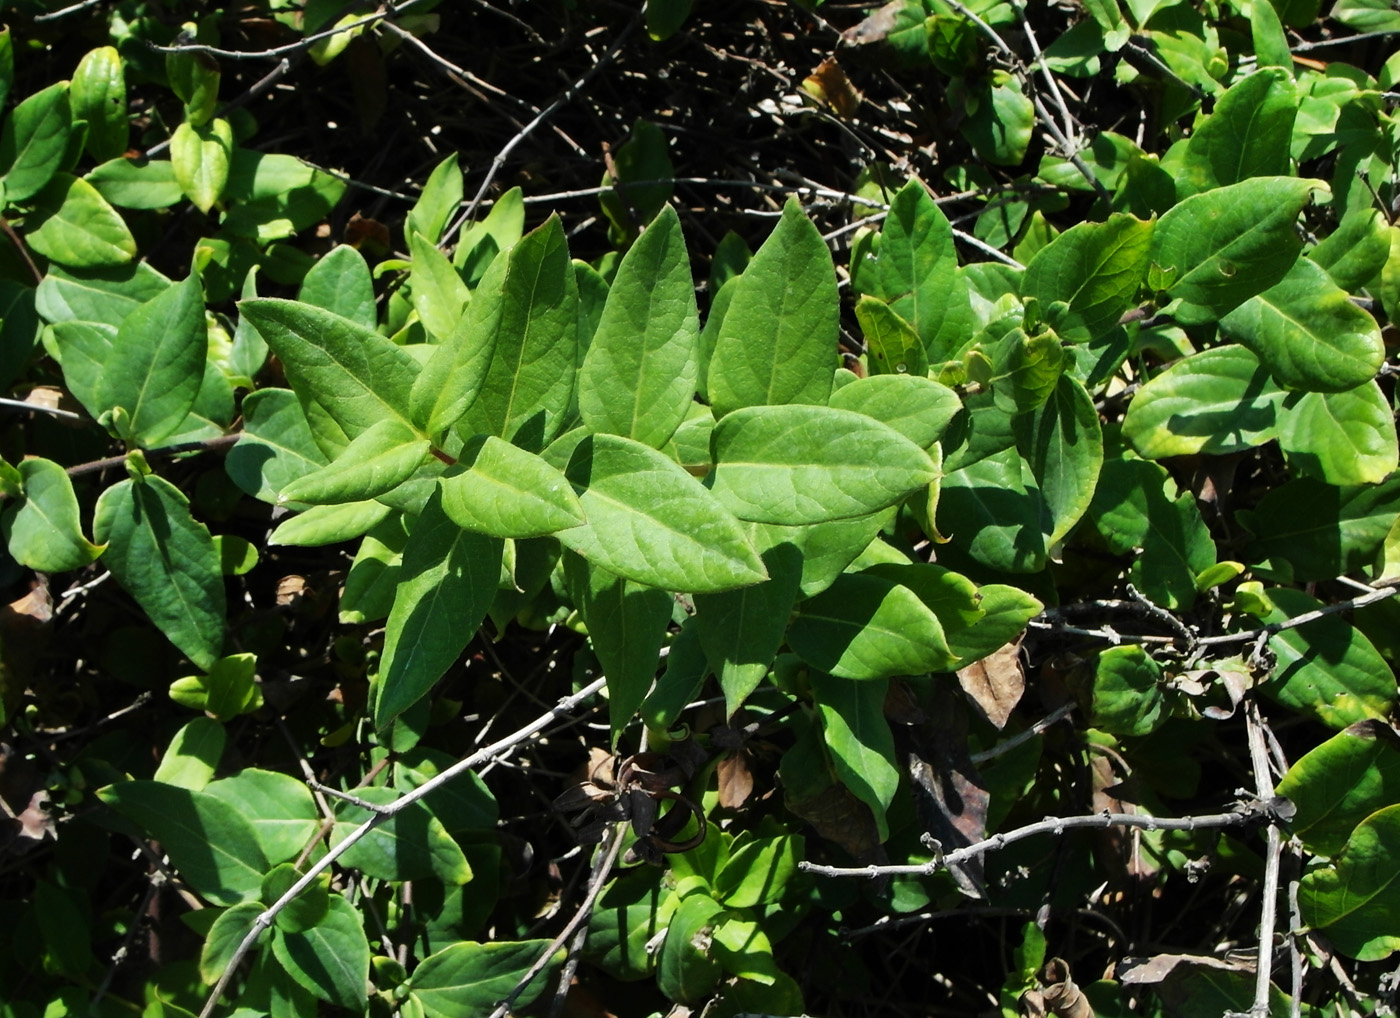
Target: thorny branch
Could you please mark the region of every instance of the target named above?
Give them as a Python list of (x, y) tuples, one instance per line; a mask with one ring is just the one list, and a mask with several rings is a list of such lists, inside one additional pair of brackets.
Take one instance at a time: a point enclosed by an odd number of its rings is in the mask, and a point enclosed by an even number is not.
[(606, 682), (606, 677), (600, 677), (572, 695), (564, 698), (538, 718), (515, 732), (459, 761), (389, 804), (369, 806), (373, 811), (370, 817), (311, 866), (304, 875), (275, 902), (259, 915), (230, 958), (200, 1013), (199, 1018), (209, 1018), (238, 966), (264, 931), (270, 928), (276, 917), (337, 859), (369, 833), (395, 815), (473, 767), (517, 745), (548, 726), (557, 718), (571, 712), (581, 703), (602, 689)]

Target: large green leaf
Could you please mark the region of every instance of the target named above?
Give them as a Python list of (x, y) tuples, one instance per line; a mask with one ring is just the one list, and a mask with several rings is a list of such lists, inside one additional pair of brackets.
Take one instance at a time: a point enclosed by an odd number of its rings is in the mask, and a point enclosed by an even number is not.
[(88, 541), (82, 532), (78, 502), (69, 476), (62, 467), (50, 460), (38, 457), (22, 460), (17, 467), (23, 487), (23, 501), (6, 507), (0, 518), (0, 534), (10, 555), (20, 564), (41, 572), (55, 573), (82, 568), (103, 554), (103, 547)]
[(361, 536), (385, 519), (392, 510), (389, 506), (374, 500), (338, 505), (315, 506), (302, 513), (283, 520), (267, 538), (268, 545), (314, 547), (340, 543)]
[(121, 265), (132, 260), (137, 252), (136, 242), (124, 221), (89, 182), (66, 173), (56, 173), (46, 186), (34, 196), (35, 210), (26, 220), (25, 240), (35, 251), (66, 267), (80, 269)]
[(583, 508), (565, 476), (543, 459), (494, 436), (476, 436), (459, 455), (460, 472), (451, 470), (440, 479), (443, 510), (457, 525), (501, 538), (524, 538), (544, 536), (585, 523)]
[(888, 425), (921, 448), (927, 449), (942, 437), (950, 422), (963, 407), (954, 390), (928, 378), (896, 374), (885, 374), (859, 379), (833, 392), (829, 405), (833, 408), (858, 412)]
[(576, 448), (566, 474), (576, 487), (588, 524), (557, 533), (559, 541), (596, 565), (627, 579), (668, 590), (700, 593), (720, 591), (759, 582), (767, 575), (758, 554), (746, 536), (741, 523), (714, 494), (665, 455), (629, 439), (605, 434), (587, 437)]
[(738, 517), (756, 522), (785, 525), (811, 524), (869, 514), (894, 505), (928, 485), (939, 475), (929, 455), (894, 429), (861, 413), (817, 406), (746, 407), (721, 418), (714, 428), (712, 447), (716, 463), (712, 476), (713, 493)]
[(193, 274), (128, 314), (117, 331), (111, 354), (105, 365), (97, 398), (104, 410), (122, 407), (127, 413), (130, 440), (150, 449), (178, 430), (193, 407), (201, 387), (208, 350), (208, 330), (205, 322), (204, 299), (197, 274)]
[(657, 986), (669, 998), (683, 1004), (697, 1004), (712, 992), (721, 975), (719, 963), (710, 953), (713, 928), (725, 914), (725, 908), (705, 893), (695, 893), (685, 897), (671, 919), (665, 939), (662, 944), (657, 969)]
[(1020, 573), (1037, 572), (1044, 568), (1047, 552), (1044, 536), (1054, 530), (1048, 511), (1021, 453), (1013, 447), (988, 455), (958, 470), (948, 472), (941, 480), (936, 516), (938, 532), (956, 542), (954, 546), (977, 562), (998, 571)]
[(441, 494), (435, 490), (413, 527), (404, 554), (397, 592), (388, 620), (374, 709), (375, 726), (383, 731), (393, 719), (426, 695), (467, 646), (490, 607), (499, 581), (503, 547), (502, 540), (459, 528), (443, 511)]
[(0, 169), (5, 203), (21, 202), (36, 194), (48, 184), (63, 163), (72, 129), (69, 90), (67, 83), (57, 82), (28, 97), (11, 112), (0, 134)]
[(770, 548), (785, 544), (793, 544), (802, 553), (801, 597), (811, 597), (826, 589), (877, 537), (896, 515), (894, 508), (866, 516), (806, 526), (751, 525), (755, 546), (765, 555)]
[[(1154, 224), (1116, 213), (1103, 223), (1081, 223), (1067, 230), (1038, 251), (1028, 266), (1021, 284), (1022, 297), (1034, 297), (1059, 335), (1068, 341), (1086, 341), (1105, 335), (1118, 325), (1121, 315), (1132, 306), (1148, 272)], [(1069, 306), (1062, 311), (1053, 307), (1058, 301)]]
[(934, 612), (909, 588), (884, 578), (864, 573), (843, 574), (824, 592), (800, 604), (786, 637), (793, 651), (815, 668), (844, 679), (875, 679), (951, 670), (958, 661), (949, 649), (942, 626)]
[(1390, 806), (1371, 815), (1356, 828), (1335, 864), (1306, 873), (1299, 886), (1299, 910), (1304, 923), (1326, 935), (1330, 943), (1343, 954), (1361, 961), (1383, 960), (1400, 948), (1400, 829), (1400, 806)]
[[(467, 883), (473, 875), (461, 848), (427, 807), (421, 803), (414, 803), (395, 814), (362, 837), (340, 857), (344, 865), (355, 868), (376, 879), (400, 881), (437, 877), (450, 886)], [(362, 807), (343, 801), (337, 805), (335, 826), (331, 834), (331, 844), (335, 845), (347, 838), (370, 817), (370, 812)], [(355, 794), (365, 802), (387, 805), (397, 800), (399, 793), (389, 787), (360, 788)]]
[(187, 120), (176, 128), (170, 142), (170, 159), (175, 178), (185, 195), (202, 212), (207, 213), (221, 197), (228, 182), (231, 157), (235, 146), (232, 125), (224, 118), (216, 118), (197, 127)]
[(320, 308), (290, 300), (261, 298), (240, 302), (239, 311), (251, 320), (285, 368), (288, 380), (303, 402), (316, 402), (352, 439), (383, 419), (395, 418), (410, 426), (409, 395), (419, 371), (418, 362), (406, 351), (371, 329)]
[(234, 808), (251, 824), (266, 859), (273, 866), (295, 858), (318, 832), (322, 820), (306, 783), (285, 774), (250, 767), (206, 785), (202, 791), (227, 803)]
[(1299, 258), (1282, 281), (1237, 308), (1220, 321), (1224, 331), (1251, 349), (1281, 386), (1308, 391), (1338, 392), (1352, 389), (1373, 379), (1385, 357), (1385, 347), (1375, 318), (1352, 302), (1348, 294), (1330, 280), (1326, 271), (1309, 258)]
[(1140, 645), (1110, 647), (1101, 653), (1092, 670), (1083, 674), (1081, 696), (1086, 716), (1092, 726), (1114, 735), (1141, 736), (1151, 733), (1167, 719), (1167, 706), (1162, 688), (1163, 673), (1161, 667)]
[(1251, 351), (1236, 344), (1207, 350), (1181, 360), (1145, 384), (1133, 398), (1123, 422), (1123, 436), (1139, 454), (1150, 459), (1201, 453), (1228, 454), (1263, 444), (1277, 437), (1277, 416), (1285, 395)]
[(98, 798), (141, 827), (144, 832), (159, 842), (176, 870), (199, 894), (218, 905), (232, 905), (257, 899), (268, 863), (250, 823), (233, 806), (214, 796), (154, 781), (136, 780), (110, 785), (98, 791)]
[(1288, 798), (1297, 809), (1290, 826), (1292, 831), (1313, 854), (1338, 856), (1357, 825), (1377, 810), (1400, 803), (1400, 737), (1382, 721), (1364, 721), (1351, 725), (1294, 762), (1277, 787), (1277, 794)]
[(163, 293), (173, 285), (171, 280), (145, 262), (128, 265), (70, 270), (53, 265), (35, 291), (36, 309), (48, 322), (55, 323), (72, 320), (105, 324), (117, 329), (129, 313)]
[[(1363, 720), (1387, 717), (1396, 704), (1396, 680), (1388, 664), (1366, 637), (1341, 616), (1330, 615), (1274, 635), (1269, 643), (1278, 660), (1268, 680), (1259, 686), (1266, 695), (1294, 710), (1313, 717), (1332, 728), (1341, 729)], [(1323, 603), (1299, 590), (1280, 588), (1267, 591), (1275, 609), (1262, 620), (1274, 624), (1321, 608)]]
[(583, 422), (591, 431), (622, 435), (658, 449), (665, 444), (685, 417), (695, 393), (698, 373), (698, 314), (693, 283), (679, 217), (669, 204), (625, 254), (608, 293), (602, 316), (583, 361), (579, 379), (578, 403)]
[(837, 353), (839, 305), (835, 276), (828, 247), (794, 198), (788, 201), (778, 225), (740, 277), (717, 336), (708, 373), (708, 392), (718, 418), (744, 407), (795, 403), (825, 404), (829, 398)]
[[(502, 259), (495, 261), (474, 297), (466, 317), (464, 343), (489, 345), (492, 353), (483, 375), (478, 374), (475, 347), (465, 347), (466, 368), (458, 370), (462, 355), (457, 355), (439, 383), (435, 364), (426, 373), (430, 379), (415, 390), (414, 408), (432, 431), (460, 417), (463, 434), (493, 434), (537, 452), (562, 431), (573, 394), (578, 354), (578, 290), (562, 225), (555, 215), (513, 247), (504, 261), (504, 280), (495, 272)], [(427, 386), (440, 383), (446, 392), (441, 400)], [(481, 378), (472, 400), (470, 381)]]
[(887, 813), (899, 785), (899, 771), (895, 764), (896, 756), (893, 733), (883, 713), (889, 680), (855, 682), (814, 671), (810, 675), (814, 700), (820, 713), (826, 742), (838, 778), (855, 796), (869, 807), (874, 817), (881, 843), (889, 838)]
[(1053, 546), (1068, 534), (1090, 506), (1103, 460), (1103, 443), (1098, 414), (1092, 399), (1081, 383), (1067, 374), (1061, 376), (1052, 396), (1033, 412), (1014, 418), (1018, 448), (1030, 466), (1052, 521), (1052, 527), (1046, 538), (1046, 546)]
[(316, 442), (301, 405), (291, 390), (268, 388), (250, 394), (242, 401), (243, 429), (239, 442), (226, 456), (225, 470), (242, 490), (266, 502), (275, 503), (284, 489), (294, 481), (324, 467), (328, 461)]
[(570, 593), (587, 629), (589, 638), (607, 680), (610, 718), (614, 744), (645, 698), (659, 666), (661, 648), (672, 613), (673, 598), (668, 592), (620, 578), (570, 553), (564, 557), (565, 576)]
[(1390, 478), (1378, 485), (1336, 487), (1306, 477), (1280, 485), (1267, 493), (1254, 509), (1237, 511), (1236, 518), (1256, 539), (1245, 548), (1246, 562), (1270, 561), (1275, 568), (1286, 567), (1297, 581), (1324, 581), (1369, 566), (1400, 511), (1400, 478)]
[[(551, 944), (544, 940), (481, 942), (464, 941), (454, 944), (424, 959), (413, 972), (407, 986), (430, 1018), (460, 1018), (464, 1015), (488, 1013), (514, 990), (519, 981)], [(547, 987), (554, 971), (562, 961), (565, 953), (561, 947), (515, 1000), (516, 1008), (525, 1008)]]
[(298, 294), (298, 301), (319, 307), (366, 328), (373, 329), (377, 323), (377, 316), (373, 280), (364, 256), (355, 248), (342, 243), (317, 260), (303, 278)]
[(377, 422), (358, 435), (334, 461), (314, 472), (292, 481), (279, 495), (279, 501), (301, 502), (316, 505), (362, 502), (387, 493), (410, 478), (423, 463), (430, 444), (399, 418), (386, 418)]
[(1183, 325), (1212, 322), (1283, 279), (1303, 246), (1295, 230), (1296, 220), (1319, 181), (1279, 176), (1253, 178), (1189, 197), (1169, 210), (1158, 223), (1153, 236), (1151, 258), (1160, 268), (1175, 278), (1166, 289), (1169, 295), (1182, 301), (1173, 314)]
[(169, 160), (130, 159), (123, 156), (109, 160), (89, 171), (84, 177), (114, 207), (132, 209), (151, 209), (166, 208), (184, 199), (184, 192), (176, 180), (173, 167)]
[(339, 1007), (362, 1011), (366, 1003), (371, 952), (358, 909), (341, 895), (332, 894), (326, 918), (312, 928), (299, 932), (275, 931), (273, 939), (273, 951), (282, 968), (298, 983), (319, 998)]
[(802, 577), (802, 554), (795, 545), (784, 543), (774, 545), (765, 551), (762, 558), (770, 578), (760, 584), (720, 593), (695, 595), (694, 626), (710, 668), (717, 677), (725, 696), (726, 716), (732, 716), (765, 677), (781, 644)]
[(74, 120), (83, 120), (87, 123), (86, 149), (96, 162), (119, 158), (126, 151), (130, 132), (122, 60), (114, 46), (104, 46), (89, 51), (82, 59), (74, 72), (70, 87), (70, 100)]
[(218, 552), (206, 527), (192, 518), (187, 499), (172, 483), (152, 474), (139, 481), (125, 480), (105, 490), (97, 502), (93, 530), (98, 542), (108, 544), (104, 561), (123, 588), (127, 590), (161, 631), (198, 666), (208, 671), (220, 655), (224, 637), (225, 594)]
[(186, 723), (171, 739), (153, 776), (155, 781), (178, 786), (193, 791), (202, 791), (210, 782), (226, 747), (226, 731), (223, 724), (207, 716), (199, 716)]
[(1279, 415), (1279, 443), (1290, 465), (1304, 474), (1334, 485), (1354, 485), (1379, 483), (1400, 465), (1393, 410), (1376, 381), (1368, 380), (1356, 389), (1344, 392), (1313, 392), (1298, 394), (1287, 399)]
[(1212, 114), (1201, 123), (1189, 138), (1176, 180), (1178, 196), (1183, 197), (1256, 177), (1279, 177), (1289, 174), (1292, 132), (1299, 101), (1289, 68), (1263, 68), (1237, 82), (1219, 98)]

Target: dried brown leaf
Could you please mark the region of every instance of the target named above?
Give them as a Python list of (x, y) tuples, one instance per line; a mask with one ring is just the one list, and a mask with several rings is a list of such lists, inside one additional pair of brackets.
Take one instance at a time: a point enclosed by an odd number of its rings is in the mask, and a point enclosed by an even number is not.
[(860, 864), (883, 863), (886, 857), (879, 841), (879, 833), (869, 808), (840, 783), (832, 783), (817, 794), (797, 802), (788, 796), (786, 803), (789, 810), (813, 826), (821, 836), (843, 848)]
[(971, 704), (983, 718), (999, 729), (1003, 728), (1025, 692), (1025, 675), (1020, 656), (1020, 639), (1004, 646), (985, 658), (963, 668), (956, 673), (963, 691)]
[(1117, 980), (1124, 984), (1150, 985), (1159, 983), (1166, 979), (1178, 965), (1185, 965), (1243, 972), (1251, 972), (1255, 969), (1252, 959), (1229, 960), (1206, 956), (1182, 954), (1160, 954), (1148, 957), (1128, 957), (1116, 962), (1115, 969)]
[(866, 17), (863, 21), (842, 33), (842, 37), (845, 41), (859, 45), (865, 45), (885, 40), (897, 23), (898, 15), (905, 6), (904, 0), (893, 0)]
[(854, 116), (861, 102), (860, 95), (834, 57), (828, 57), (802, 83), (803, 90), (820, 104), (828, 105), (839, 118), (848, 119)]
[(740, 751), (727, 756), (720, 760), (717, 766), (719, 801), (721, 808), (738, 809), (745, 803), (753, 792), (754, 783), (745, 752)]

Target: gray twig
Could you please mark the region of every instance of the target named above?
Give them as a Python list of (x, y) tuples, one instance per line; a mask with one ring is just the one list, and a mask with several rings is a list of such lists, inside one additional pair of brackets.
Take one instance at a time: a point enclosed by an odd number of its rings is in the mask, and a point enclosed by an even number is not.
[(1371, 593), (1313, 610), (1278, 623), (1273, 623), (1251, 630), (1200, 638), (1196, 644), (1201, 647), (1251, 641), (1304, 625), (1327, 616), (1362, 607), (1388, 599), (1400, 593), (1400, 581), (1391, 581), (1386, 586), (1375, 588)]

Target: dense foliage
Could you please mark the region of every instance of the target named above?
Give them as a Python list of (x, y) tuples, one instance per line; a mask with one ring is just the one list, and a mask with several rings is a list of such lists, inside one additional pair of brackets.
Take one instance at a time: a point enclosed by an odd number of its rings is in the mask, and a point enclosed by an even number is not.
[(1400, 315), (1399, 14), (1388, 0), (895, 1), (883, 7), (779, 0), (340, 3), (17, 2), (0, 37), (0, 533), (0, 1016), (603, 1015), (1393, 1015), (1400, 981), (1400, 742), (1396, 730), (1400, 508), (1392, 322)]

